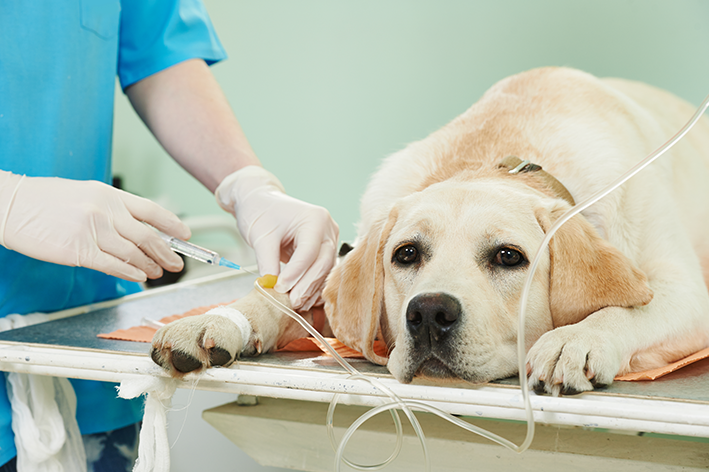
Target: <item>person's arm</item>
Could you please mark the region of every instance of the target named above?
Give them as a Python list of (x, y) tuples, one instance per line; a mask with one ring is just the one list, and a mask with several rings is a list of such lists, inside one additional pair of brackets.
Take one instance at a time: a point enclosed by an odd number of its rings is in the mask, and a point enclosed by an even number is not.
[[(295, 308), (308, 309), (319, 302), (324, 281), (335, 260), (335, 251), (339, 230), (326, 209), (287, 196), (277, 178), (261, 167), (225, 97), (205, 62), (197, 58), (179, 63), (128, 86), (125, 91), (137, 112), (168, 153), (183, 167), (215, 194), (220, 205), (236, 217), (239, 230), (247, 242), (254, 248), (261, 273), (280, 275), (275, 289), (281, 293), (290, 292), (290, 299)], [(282, 273), (278, 264), (288, 262)]]
[(125, 92), (135, 110), (164, 148), (176, 161), (213, 193), (221, 181), (228, 175), (248, 165), (260, 165), (222, 91), (205, 62), (200, 59), (192, 59), (177, 64), (126, 87)]

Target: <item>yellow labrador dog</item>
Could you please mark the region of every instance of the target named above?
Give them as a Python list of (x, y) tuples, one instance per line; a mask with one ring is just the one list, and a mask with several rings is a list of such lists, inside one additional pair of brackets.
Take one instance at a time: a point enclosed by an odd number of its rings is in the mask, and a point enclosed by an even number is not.
[[(324, 296), (326, 317), (335, 336), (371, 361), (386, 366), (401, 383), (420, 376), (442, 380), (452, 378), (478, 383), (516, 374), (517, 315), (522, 287), (532, 258), (551, 224), (574, 204), (603, 188), (672, 136), (693, 114), (694, 108), (667, 92), (636, 82), (599, 78), (567, 68), (543, 68), (512, 76), (493, 86), (477, 103), (442, 129), (386, 159), (371, 181), (362, 201), (359, 234), (352, 251), (343, 256), (327, 280)], [(564, 225), (554, 237), (534, 277), (527, 318), (528, 373), (532, 387), (554, 394), (579, 392), (612, 382), (616, 375), (666, 364), (709, 345), (709, 121), (705, 118), (676, 147), (614, 193)], [(153, 339), (152, 358), (175, 376), (206, 367), (231, 364), (237, 357), (266, 353), (304, 334), (303, 330), (255, 292), (233, 303), (244, 319), (207, 314), (163, 326)], [(375, 353), (371, 346), (379, 338), (389, 347), (388, 358)], [(286, 303), (287, 297), (273, 293)]]

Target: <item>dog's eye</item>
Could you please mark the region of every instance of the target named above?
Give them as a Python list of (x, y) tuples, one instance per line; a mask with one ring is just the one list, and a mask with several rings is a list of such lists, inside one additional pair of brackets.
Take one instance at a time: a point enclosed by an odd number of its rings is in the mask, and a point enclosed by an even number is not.
[(408, 244), (397, 248), (394, 254), (394, 259), (399, 263), (403, 265), (407, 265), (415, 263), (419, 260), (419, 251), (413, 244)]
[(495, 262), (500, 265), (511, 267), (517, 266), (524, 262), (525, 260), (524, 256), (518, 251), (514, 249), (508, 248), (501, 248), (496, 254), (495, 258)]

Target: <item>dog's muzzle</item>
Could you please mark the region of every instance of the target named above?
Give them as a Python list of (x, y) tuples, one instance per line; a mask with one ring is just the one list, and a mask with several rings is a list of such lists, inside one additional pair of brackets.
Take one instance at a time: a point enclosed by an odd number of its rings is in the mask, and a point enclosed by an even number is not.
[(415, 346), (420, 348), (425, 346), (434, 351), (446, 343), (458, 326), (462, 311), (461, 306), (457, 299), (445, 293), (430, 293), (418, 295), (409, 302), (406, 313), (406, 326)]

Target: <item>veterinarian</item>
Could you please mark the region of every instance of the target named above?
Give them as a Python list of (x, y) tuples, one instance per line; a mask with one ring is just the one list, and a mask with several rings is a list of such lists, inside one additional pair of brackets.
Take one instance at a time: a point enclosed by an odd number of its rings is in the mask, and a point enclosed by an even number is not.
[[(115, 76), (141, 118), (171, 156), (216, 195), (221, 206), (236, 215), (238, 228), (255, 250), (261, 273), (279, 273), (279, 261), (287, 261), (275, 290), (288, 292), (295, 307), (308, 308), (318, 301), (324, 277), (333, 265), (338, 229), (326, 210), (287, 196), (277, 178), (261, 167), (208, 66), (227, 57), (200, 0), (69, 0), (62, 2), (4, 2), (0, 19), (0, 245), (0, 316), (54, 311), (127, 295), (139, 290), (138, 282), (161, 276), (162, 270), (178, 271), (183, 263), (142, 221), (179, 238), (187, 239), (191, 232), (176, 216), (152, 202), (111, 187), (111, 150)], [(115, 470), (120, 460), (131, 470), (142, 403), (117, 399), (113, 384), (72, 379), (78, 402), (76, 415), (92, 470)], [(10, 403), (4, 382), (0, 382), (0, 472), (17, 470)], [(133, 457), (120, 457), (115, 446), (128, 450)]]

